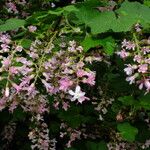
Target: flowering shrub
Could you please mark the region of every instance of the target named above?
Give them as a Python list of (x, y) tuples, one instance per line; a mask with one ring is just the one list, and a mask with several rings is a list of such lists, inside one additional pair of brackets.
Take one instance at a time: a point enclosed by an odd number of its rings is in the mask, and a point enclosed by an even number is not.
[(150, 13), (150, 3), (146, 0), (139, 2), (124, 1), (124, 0), (119, 1), (79, 0), (69, 0), (65, 1), (57, 0), (0, 0), (0, 8), (0, 75), (0, 136), (1, 138), (0, 145), (3, 150), (10, 150), (17, 149), (28, 150), (32, 149), (47, 150), (78, 150), (82, 149), (93, 150), (133, 150), (144, 149), (148, 150), (150, 147), (150, 79), (150, 39), (149, 35)]

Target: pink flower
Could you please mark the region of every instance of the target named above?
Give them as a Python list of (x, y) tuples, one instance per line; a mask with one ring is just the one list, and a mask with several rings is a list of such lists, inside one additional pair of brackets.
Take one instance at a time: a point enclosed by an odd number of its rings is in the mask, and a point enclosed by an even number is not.
[(129, 81), (129, 84), (131, 84), (135, 83), (135, 80), (138, 76), (138, 74), (134, 74), (133, 76), (130, 76), (126, 78), (126, 81)]
[(69, 88), (69, 87), (73, 85), (73, 81), (69, 80), (71, 79), (65, 78), (63, 78), (59, 80), (60, 87), (58, 88), (61, 90), (66, 92)]
[(15, 4), (11, 2), (7, 3), (6, 2), (6, 6), (8, 7), (8, 12), (12, 12), (10, 13), (14, 12), (16, 15), (18, 12), (17, 8)]
[(135, 50), (135, 44), (130, 42), (129, 42), (127, 46), (126, 45), (126, 49), (130, 50), (132, 50), (130, 49)]
[(68, 102), (63, 102), (62, 106), (63, 105), (62, 107), (66, 112), (70, 106)]
[(126, 68), (123, 70), (125, 71), (127, 75), (133, 75), (131, 74), (135, 71), (133, 70), (137, 68), (137, 67), (138, 66), (134, 65), (133, 66), (129, 64), (128, 64)]
[(16, 93), (20, 92), (22, 88), (22, 86), (20, 85), (15, 84), (17, 83), (12, 83), (12, 86), (16, 89)]
[(23, 89), (26, 89), (27, 93), (28, 96), (33, 97), (38, 93), (38, 92), (35, 87), (35, 84), (33, 82), (31, 85)]
[(83, 47), (81, 46), (79, 46), (75, 49), (77, 50), (81, 53), (83, 51)]
[(54, 108), (58, 110), (59, 108), (59, 102), (56, 102), (53, 104)]
[(52, 88), (51, 84), (42, 79), (43, 80), (41, 80), (45, 87), (48, 93)]
[(3, 60), (1, 62), (4, 68), (8, 68), (11, 63), (11, 61), (9, 57), (5, 58), (3, 58)]
[(2, 111), (6, 106), (7, 101), (6, 97), (2, 97), (0, 100), (0, 111)]
[(150, 91), (150, 82), (147, 78), (144, 82), (144, 86), (145, 85), (147, 91)]
[(31, 58), (35, 59), (39, 57), (37, 53), (33, 52), (28, 52), (28, 54)]
[(12, 66), (12, 67), (9, 68), (10, 73), (13, 74), (18, 74), (18, 69), (17, 68)]
[(143, 89), (144, 83), (142, 81), (139, 85), (139, 88), (140, 90)]
[(29, 32), (34, 32), (38, 29), (36, 28), (38, 27), (34, 26), (30, 25), (32, 26), (28, 26)]
[(22, 46), (17, 46), (15, 50), (19, 52), (21, 52), (23, 48)]
[(16, 100), (15, 100), (14, 99), (9, 108), (9, 110), (12, 114), (13, 112), (17, 107), (18, 103)]
[(7, 44), (9, 44), (11, 42), (10, 37), (9, 35), (5, 34), (6, 35), (1, 35), (0, 38), (0, 42)]
[(141, 31), (141, 27), (139, 23), (138, 22), (135, 26), (135, 28), (136, 32), (140, 32)]
[(122, 48), (127, 48), (125, 49), (132, 50), (130, 49), (135, 50), (135, 44), (133, 42), (129, 41), (128, 42), (125, 38), (124, 41), (122, 43)]
[(140, 55), (135, 55), (133, 60), (136, 62), (140, 63), (142, 60), (142, 56)]
[(86, 75), (86, 72), (84, 70), (80, 69), (78, 71), (77, 69), (76, 75), (77, 73), (77, 77), (82, 77)]
[(117, 56), (118, 55), (122, 58), (127, 58), (129, 55), (128, 51), (127, 53), (124, 49), (119, 52), (117, 52)]
[(150, 48), (148, 47), (144, 47), (140, 50), (142, 50), (144, 54), (146, 54), (150, 52)]
[(148, 68), (148, 64), (143, 64), (139, 66), (138, 72), (144, 73), (147, 72)]
[(87, 72), (86, 74), (87, 78), (85, 78), (81, 81), (84, 83), (90, 84), (91, 86), (95, 85), (95, 76), (96, 76), (95, 72), (94, 72), (90, 71), (92, 72)]
[(2, 51), (4, 52), (8, 52), (10, 47), (6, 44), (1, 44)]

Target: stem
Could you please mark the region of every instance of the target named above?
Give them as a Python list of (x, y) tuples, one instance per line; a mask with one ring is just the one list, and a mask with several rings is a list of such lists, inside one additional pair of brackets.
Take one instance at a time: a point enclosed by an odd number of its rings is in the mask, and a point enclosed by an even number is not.
[[(38, 65), (38, 69), (36, 70), (36, 74), (35, 78), (34, 83), (35, 84), (37, 80), (40, 75), (41, 71), (42, 73), (42, 68), (45, 57), (45, 53), (43, 53), (40, 60), (39, 59)], [(50, 41), (46, 47), (45, 49), (51, 48), (50, 47), (51, 45), (55, 37), (56, 37), (57, 31), (55, 31), (53, 36), (51, 37)]]
[(133, 33), (134, 40), (136, 45), (138, 54), (140, 54), (140, 49), (139, 42), (135, 33)]
[(9, 70), (11, 65), (12, 65), (13, 58), (15, 54), (16, 51), (14, 50), (11, 55), (10, 63), (11, 61), (11, 63), (8, 68), (8, 75), (6, 79), (7, 79), (6, 85), (5, 89), (9, 87), (9, 83), (11, 75), (10, 70)]

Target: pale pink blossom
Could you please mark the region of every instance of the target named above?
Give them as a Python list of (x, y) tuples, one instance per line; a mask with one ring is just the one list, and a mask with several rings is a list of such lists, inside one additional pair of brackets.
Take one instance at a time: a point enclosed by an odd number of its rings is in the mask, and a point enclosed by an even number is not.
[(122, 48), (125, 48), (129, 50), (135, 50), (136, 45), (132, 42), (131, 41), (127, 41), (125, 38), (124, 41), (122, 43)]
[(11, 61), (9, 57), (5, 58), (3, 58), (3, 60), (1, 62), (4, 68), (8, 68), (11, 63)]
[(134, 61), (140, 63), (143, 59), (141, 55), (135, 55), (133, 59)]
[(8, 12), (12, 13), (13, 11), (16, 15), (18, 12), (17, 8), (15, 4), (16, 3), (11, 2), (7, 3), (6, 4), (7, 9), (8, 7)]
[(63, 105), (62, 107), (66, 112), (70, 106), (68, 102), (63, 102), (62, 106)]
[(17, 93), (21, 91), (22, 90), (22, 86), (20, 85), (15, 84), (17, 83), (12, 83), (12, 86), (15, 88), (16, 92)]
[(138, 73), (139, 72), (143, 73), (147, 72), (148, 68), (148, 64), (141, 64), (143, 65), (139, 65)]
[(78, 71), (77, 69), (76, 75), (77, 73), (77, 77), (82, 77), (86, 75), (86, 72), (84, 70), (80, 69)]
[(135, 65), (132, 66), (131, 64), (127, 64), (127, 67), (123, 70), (125, 71), (127, 75), (132, 75), (135, 69), (137, 69), (137, 66)]
[(126, 52), (124, 49), (119, 52), (117, 52), (117, 56), (118, 54), (122, 59), (123, 57), (123, 59), (128, 57), (129, 56), (129, 52)]
[(150, 80), (146, 79), (144, 82), (144, 84), (146, 88), (147, 91), (150, 91)]
[(142, 50), (144, 54), (150, 53), (150, 48), (148, 47), (144, 47), (140, 50)]
[(2, 111), (6, 106), (7, 101), (6, 97), (2, 97), (0, 100), (0, 111)]
[(11, 40), (10, 41), (10, 36), (7, 34), (4, 34), (0, 35), (0, 42), (4, 43), (5, 44), (10, 44)]
[(139, 23), (138, 22), (135, 26), (135, 28), (136, 32), (140, 32), (141, 31), (141, 27)]
[(15, 50), (19, 52), (21, 52), (23, 49), (23, 47), (21, 46), (17, 46)]
[(129, 84), (131, 84), (135, 83), (135, 80), (138, 76), (138, 74), (135, 74), (126, 78), (126, 81), (129, 81)]
[(59, 85), (60, 83), (59, 87), (60, 85), (59, 89), (63, 91), (67, 91), (69, 88), (69, 87), (73, 85), (73, 81), (69, 80), (71, 79), (65, 78), (63, 78), (59, 80)]
[(95, 85), (95, 79), (96, 75), (95, 72), (87, 72), (86, 74), (87, 78), (86, 76), (82, 81), (84, 83), (86, 83), (92, 86)]
[(2, 51), (5, 52), (9, 52), (9, 49), (11, 47), (6, 44), (1, 44)]
[(12, 67), (9, 68), (9, 72), (12, 74), (18, 74), (18, 69), (17, 68), (12, 66)]
[(32, 25), (30, 26), (28, 26), (29, 32), (35, 32), (37, 29), (37, 27)]

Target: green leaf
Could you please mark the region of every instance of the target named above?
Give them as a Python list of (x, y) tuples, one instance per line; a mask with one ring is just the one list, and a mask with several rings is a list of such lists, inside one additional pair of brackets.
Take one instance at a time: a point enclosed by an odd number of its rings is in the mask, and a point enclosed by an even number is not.
[(116, 46), (115, 41), (112, 37), (108, 37), (103, 39), (98, 39), (90, 37), (92, 36), (89, 36), (85, 37), (86, 38), (82, 41), (81, 45), (83, 46), (85, 52), (86, 52), (91, 48), (93, 48), (97, 46), (101, 46), (105, 49), (104, 50), (108, 55), (112, 55), (114, 51), (115, 47)]
[(48, 13), (49, 14), (60, 16), (64, 11), (65, 10), (58, 8), (60, 9), (54, 10), (56, 11), (49, 10)]
[(15, 109), (13, 113), (13, 121), (21, 121), (25, 119), (26, 115), (26, 114), (22, 109), (18, 108), (19, 109)]
[(103, 33), (108, 31), (112, 29), (112, 23), (113, 25), (116, 20), (115, 14), (111, 11), (109, 12), (103, 12), (98, 14), (97, 16), (90, 18), (90, 21), (86, 24), (91, 28), (91, 32), (94, 34)]
[[(75, 6), (71, 5), (61, 8), (59, 8), (55, 10), (50, 10), (49, 9), (48, 14), (56, 15), (58, 16), (62, 15), (62, 13), (66, 14), (73, 11), (78, 11), (78, 10)], [(45, 13), (45, 15), (44, 18), (46, 15)]]
[(122, 97), (119, 97), (118, 100), (122, 102), (123, 105), (127, 106), (134, 105), (135, 100), (134, 99), (132, 96), (126, 96)]
[(117, 125), (118, 132), (119, 130), (120, 132), (120, 133), (123, 139), (129, 141), (129, 142), (133, 142), (135, 139), (135, 137), (138, 133), (138, 129), (132, 126), (127, 122), (126, 123), (122, 123)]
[(83, 46), (85, 52), (86, 52), (91, 48), (93, 48), (97, 46), (101, 45), (101, 44), (100, 40), (92, 38), (91, 36), (89, 36), (85, 37), (86, 38), (82, 41), (81, 45)]
[(4, 23), (0, 18), (0, 25)]
[(140, 103), (141, 107), (142, 107), (147, 110), (150, 110), (150, 94), (146, 94), (148, 95), (145, 95), (139, 98), (140, 99)]
[(108, 150), (106, 143), (103, 141), (102, 141), (98, 143), (93, 142), (89, 141), (86, 143), (87, 150)]
[(21, 43), (22, 47), (27, 49), (31, 47), (30, 46), (32, 42), (30, 39), (22, 39)]
[[(79, 11), (75, 13), (80, 22), (91, 28), (92, 35), (93, 34), (97, 34), (106, 32), (110, 31), (119, 32), (124, 32), (129, 31), (132, 29), (133, 25), (139, 22), (144, 26), (147, 27), (147, 24), (150, 24), (150, 8), (141, 4), (137, 2), (131, 2), (125, 1), (118, 10), (114, 11), (116, 12), (110, 11), (100, 12), (96, 9), (95, 9), (98, 4), (99, 3), (93, 3), (93, 5), (89, 4), (88, 6), (86, 1), (79, 8), (78, 7)], [(99, 5), (100, 7), (100, 2)]]
[(97, 0), (89, 0), (91, 1), (87, 1), (79, 5), (80, 6), (76, 5), (78, 6), (78, 11), (75, 12), (76, 17), (78, 18), (80, 23), (83, 24), (87, 25), (91, 20), (93, 18), (94, 18), (99, 15), (99, 11), (95, 8), (98, 7), (101, 3)]
[(148, 0), (144, 0), (144, 5), (148, 6), (149, 8), (150, 6), (150, 1)]
[(73, 5), (69, 5), (65, 7), (64, 6), (63, 10), (68, 12), (77, 11), (79, 10)]
[[(122, 29), (118, 27), (121, 27), (126, 26), (126, 29), (130, 29), (132, 25), (138, 22), (139, 22), (144, 25), (146, 24), (150, 24), (150, 8), (141, 4), (138, 2), (131, 2), (125, 1), (121, 6), (116, 12), (119, 16), (117, 20), (115, 28), (112, 29), (115, 30), (116, 30), (117, 26), (121, 32)], [(120, 24), (117, 23), (120, 22)], [(126, 23), (127, 25), (124, 24)]]
[(23, 27), (25, 24), (25, 20), (23, 20), (15, 18), (10, 18), (12, 19), (8, 19), (4, 24), (0, 25), (0, 31), (3, 31), (1, 32), (5, 31), (14, 30), (20, 28), (18, 27)]
[(106, 54), (111, 55), (114, 53), (115, 47), (116, 46), (115, 41), (112, 37), (108, 37), (106, 38), (101, 40), (101, 43), (104, 48), (104, 49), (106, 53)]

